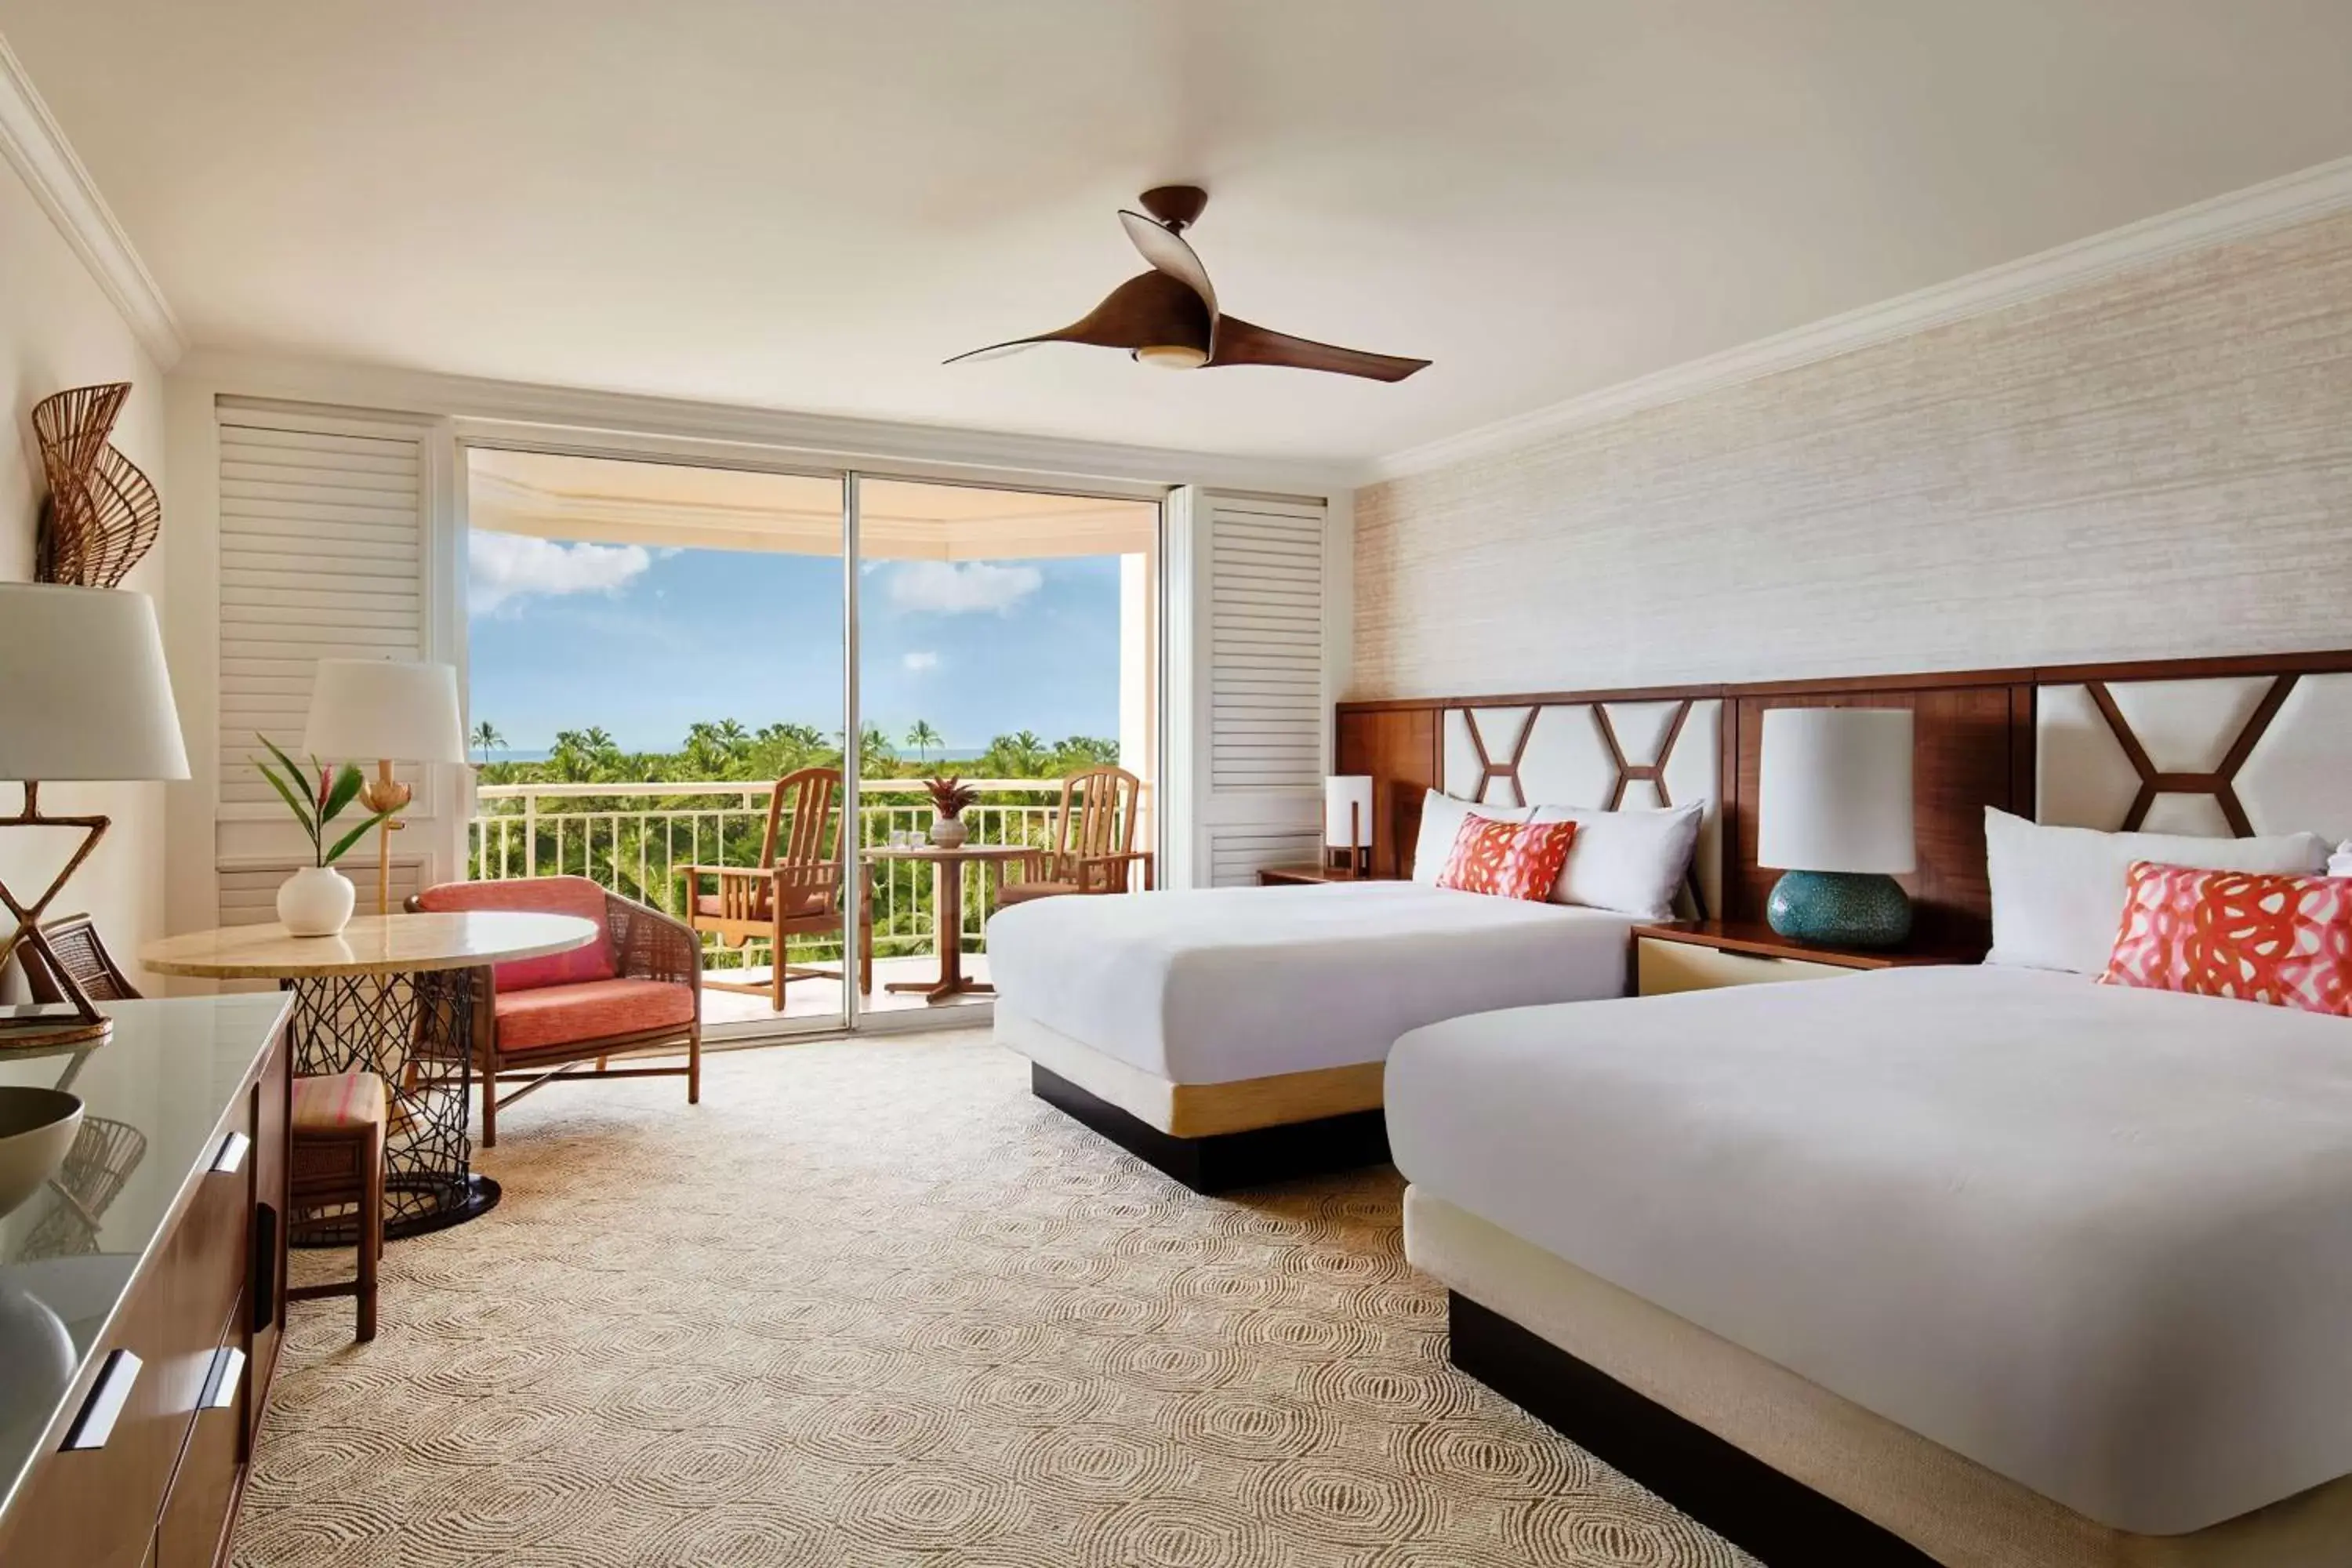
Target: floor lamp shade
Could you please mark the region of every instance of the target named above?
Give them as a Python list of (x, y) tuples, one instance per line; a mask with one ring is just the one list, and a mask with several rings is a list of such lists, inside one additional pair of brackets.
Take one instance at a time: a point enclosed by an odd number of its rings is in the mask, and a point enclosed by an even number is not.
[(420, 763), (461, 763), (467, 760), (454, 667), (446, 664), (326, 658), (318, 662), (303, 744), (309, 753), (327, 761), (387, 760)]
[(134, 592), (40, 584), (0, 583), (0, 779), (23, 782), (184, 780), (190, 776), (156, 614), (149, 597)]
[(1913, 714), (1907, 710), (1776, 707), (1763, 713), (1757, 863), (1787, 871), (1772, 890), (1767, 911), (1769, 923), (1783, 935), (1840, 944), (1891, 947), (1909, 934), (1910, 902), (1892, 876), (1916, 869), (1913, 805)]

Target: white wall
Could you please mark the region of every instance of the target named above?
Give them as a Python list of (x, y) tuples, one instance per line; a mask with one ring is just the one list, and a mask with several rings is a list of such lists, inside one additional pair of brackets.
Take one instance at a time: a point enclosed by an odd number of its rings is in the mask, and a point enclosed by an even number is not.
[[(0, 389), (12, 419), (14, 440), (0, 445), (0, 580), (26, 580), (33, 575), (39, 503), (46, 490), (28, 414), (38, 400), (66, 387), (127, 379), (134, 385), (112, 440), (161, 487), (163, 480), (163, 375), (105, 292), (11, 166), (0, 162)], [(114, 818), (111, 831), (51, 912), (92, 912), (109, 946), (128, 967), (137, 946), (163, 931), (166, 786), (159, 784), (58, 784), (44, 789), (41, 805), (49, 812), (100, 812)], [(27, 896), (45, 885), (73, 840), (67, 835), (0, 830), (0, 879)], [(161, 596), (173, 524), (167, 506), (162, 541), (124, 585)], [(16, 786), (0, 784), (0, 813), (16, 810)]]
[(1467, 695), (2352, 647), (2352, 215), (2187, 253), (2039, 300), (1358, 491), (1353, 696)]

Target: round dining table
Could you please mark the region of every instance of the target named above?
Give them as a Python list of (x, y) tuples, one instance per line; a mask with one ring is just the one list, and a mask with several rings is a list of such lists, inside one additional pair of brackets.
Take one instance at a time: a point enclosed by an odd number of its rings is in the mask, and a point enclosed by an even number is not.
[(964, 868), (974, 862), (1002, 868), (1016, 863), (1034, 866), (1043, 852), (1030, 846), (974, 844), (949, 847), (924, 843), (897, 846), (868, 846), (860, 852), (869, 862), (912, 862), (931, 864), (934, 875), (933, 921), (940, 969), (937, 980), (887, 983), (886, 989), (895, 993), (922, 993), (931, 1005), (950, 1004), (967, 994), (993, 994), (993, 985), (967, 977), (962, 971), (961, 942), (964, 905)]
[[(498, 1184), (470, 1170), (468, 1089), (479, 1010), (489, 1003), (489, 972), (495, 964), (574, 950), (598, 939), (598, 925), (583, 918), (533, 913), (472, 911), (356, 916), (336, 936), (297, 937), (277, 923), (224, 927), (160, 939), (140, 948), (139, 962), (156, 973), (222, 980), (273, 979), (295, 999), (289, 1028), (294, 1072), (308, 1077), (365, 1068), (383, 1079), (392, 1097), (386, 1142), (385, 1235), (390, 1239), (445, 1228), (487, 1213), (500, 1198)], [(352, 1239), (328, 1227), (317, 1238), (326, 1244)]]

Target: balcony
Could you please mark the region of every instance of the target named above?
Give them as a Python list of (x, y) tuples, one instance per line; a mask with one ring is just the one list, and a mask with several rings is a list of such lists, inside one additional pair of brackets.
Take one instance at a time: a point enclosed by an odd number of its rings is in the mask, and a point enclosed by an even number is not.
[[(563, 874), (584, 876), (616, 892), (683, 918), (688, 891), (680, 868), (693, 864), (758, 865), (771, 792), (766, 783), (739, 782), (484, 784), (468, 833), (469, 876), (478, 880)], [(928, 1005), (919, 994), (890, 993), (888, 983), (926, 981), (936, 975), (940, 935), (934, 920), (932, 870), (926, 863), (872, 862), (876, 937), (875, 992), (864, 1002), (867, 1011), (920, 1010)], [(1057, 779), (967, 780), (982, 798), (963, 814), (974, 844), (1045, 846), (1062, 786)], [(888, 778), (864, 782), (856, 817), (859, 844), (877, 847), (900, 836), (923, 837), (933, 815), (920, 779)], [(963, 928), (956, 933), (968, 975), (986, 980), (985, 924), (997, 905), (1002, 869), (977, 862), (967, 868)], [(765, 996), (706, 989), (703, 1019), (720, 1036), (777, 1019)], [(763, 984), (774, 957), (756, 939), (735, 950), (706, 943), (705, 976)], [(786, 1021), (837, 1019), (842, 1003), (837, 980), (795, 980), (787, 986)], [(793, 938), (787, 946), (790, 963), (837, 969), (843, 959), (839, 939)]]

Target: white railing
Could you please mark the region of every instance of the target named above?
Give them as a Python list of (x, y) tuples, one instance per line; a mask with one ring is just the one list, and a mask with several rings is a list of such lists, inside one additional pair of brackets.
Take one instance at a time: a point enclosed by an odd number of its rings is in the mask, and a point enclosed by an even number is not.
[[(564, 874), (586, 876), (609, 889), (683, 917), (688, 890), (678, 868), (696, 864), (757, 865), (766, 822), (770, 783), (706, 783), (490, 784), (479, 786), (469, 832), (471, 875), (478, 880)], [(871, 862), (877, 953), (885, 956), (935, 952), (930, 867), (923, 862)], [(971, 780), (981, 799), (962, 815), (975, 844), (1047, 844), (1061, 787), (1059, 780)], [(899, 836), (924, 837), (934, 816), (920, 779), (864, 781), (857, 817), (862, 846), (885, 846)], [(982, 864), (969, 869), (961, 939), (966, 951), (983, 951), (985, 921), (995, 907), (1001, 870)], [(794, 939), (794, 960), (838, 957), (838, 939)], [(741, 951), (741, 963), (766, 963), (768, 956), (755, 945)]]

